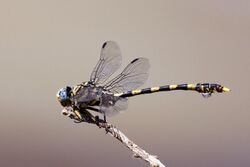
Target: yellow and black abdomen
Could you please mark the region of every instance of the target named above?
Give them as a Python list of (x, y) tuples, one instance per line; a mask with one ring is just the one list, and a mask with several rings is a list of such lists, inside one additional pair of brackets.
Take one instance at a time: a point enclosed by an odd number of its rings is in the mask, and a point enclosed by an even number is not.
[(176, 84), (171, 85), (167, 85), (156, 87), (147, 88), (143, 89), (134, 90), (122, 93), (115, 94), (115, 96), (124, 97), (129, 97), (137, 95), (153, 93), (158, 92), (164, 91), (183, 90), (189, 90), (196, 91), (200, 93), (206, 93), (211, 94), (216, 92), (220, 93), (224, 92), (228, 92), (231, 90), (227, 88), (218, 84), (213, 84), (205, 83), (201, 84), (199, 83), (197, 84), (182, 84), (174, 85)]

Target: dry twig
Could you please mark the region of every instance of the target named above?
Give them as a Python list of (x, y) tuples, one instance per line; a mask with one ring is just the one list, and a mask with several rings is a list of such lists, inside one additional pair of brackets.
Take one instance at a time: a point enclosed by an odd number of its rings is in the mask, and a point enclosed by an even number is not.
[[(65, 108), (64, 110), (63, 108), (62, 114), (67, 116), (73, 119), (78, 123), (85, 122), (93, 124), (95, 124), (100, 128), (104, 128), (106, 131), (108, 133), (119, 141), (133, 152), (133, 156), (136, 158), (139, 158), (145, 161), (149, 166), (154, 167), (165, 167), (155, 155), (152, 155), (148, 153), (137, 145), (132, 141), (123, 133), (114, 126), (113, 125), (103, 121), (104, 120), (99, 119), (99, 117), (94, 117), (92, 114), (85, 110), (80, 112), (76, 111), (74, 111), (70, 108)], [(81, 118), (78, 117), (80, 116)]]

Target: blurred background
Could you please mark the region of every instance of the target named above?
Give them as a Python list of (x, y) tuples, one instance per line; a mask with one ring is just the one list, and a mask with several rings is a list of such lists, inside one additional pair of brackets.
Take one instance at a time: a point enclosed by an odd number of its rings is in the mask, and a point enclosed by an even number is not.
[(149, 59), (151, 65), (150, 76), (144, 87), (168, 84), (206, 82), (219, 83), (232, 89), (232, 93), (214, 94), (210, 99), (204, 99), (199, 93), (180, 91), (159, 93), (131, 98), (129, 102), (129, 109), (118, 116), (108, 118), (109, 122), (115, 125), (137, 144), (150, 153), (157, 155), (164, 164), (170, 167), (250, 167), (250, 105), (249, 84), (250, 60), (250, 1), (244, 0), (197, 0), (181, 1), (159, 0), (154, 1), (148, 0), (119, 1), (115, 0), (75, 0), (71, 1), (61, 0), (0, 0), (0, 61), (1, 89), (0, 100), (1, 105), (0, 128), (0, 166), (13, 167), (72, 166), (144, 166), (144, 163), (133, 158), (131, 152), (112, 137), (105, 134), (104, 130), (88, 124), (75, 124), (69, 119), (59, 114), (62, 109), (55, 96), (58, 90), (66, 85), (75, 85), (83, 81), (87, 81), (99, 58), (101, 45), (107, 40), (116, 40), (121, 49), (123, 58), (123, 68), (133, 59), (137, 57), (145, 57)]

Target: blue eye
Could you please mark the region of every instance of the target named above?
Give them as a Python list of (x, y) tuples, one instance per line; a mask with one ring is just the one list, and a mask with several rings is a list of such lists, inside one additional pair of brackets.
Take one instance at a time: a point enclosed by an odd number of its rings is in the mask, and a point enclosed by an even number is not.
[(66, 90), (63, 90), (61, 93), (62, 100), (63, 99), (67, 98)]
[(69, 97), (67, 94), (67, 92), (66, 88), (62, 88), (59, 92), (58, 94), (61, 101), (67, 100)]

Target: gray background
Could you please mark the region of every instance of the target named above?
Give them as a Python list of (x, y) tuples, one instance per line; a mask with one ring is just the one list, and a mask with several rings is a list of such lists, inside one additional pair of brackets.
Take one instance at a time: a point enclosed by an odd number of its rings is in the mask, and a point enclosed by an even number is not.
[(174, 1), (166, 0), (148, 1), (138, 0), (125, 1), (107, 0), (103, 1), (91, 0), (75, 0), (71, 1), (61, 0), (0, 0), (0, 59), (1, 93), (0, 97), (1, 105), (0, 128), (0, 166), (22, 167), (37, 166), (143, 166), (142, 162), (133, 159), (131, 153), (118, 142), (93, 125), (83, 124), (75, 124), (70, 120), (60, 115), (61, 107), (57, 101), (55, 95), (58, 89), (66, 85), (74, 85), (89, 79), (90, 74), (98, 60), (101, 46), (104, 41), (111, 40), (117, 41), (122, 51), (123, 59), (123, 67), (136, 57), (146, 57), (150, 59), (151, 67), (149, 79), (144, 87), (178, 83), (215, 82), (220, 83), (231, 88), (232, 92), (225, 94), (216, 94), (206, 100), (196, 93), (179, 91), (134, 97), (130, 99), (129, 109), (122, 114), (108, 119), (139, 145), (149, 152), (158, 155), (163, 163), (171, 167), (250, 167), (250, 132), (249, 111), (250, 105), (249, 82), (250, 2), (246, 0), (206, 0)]

